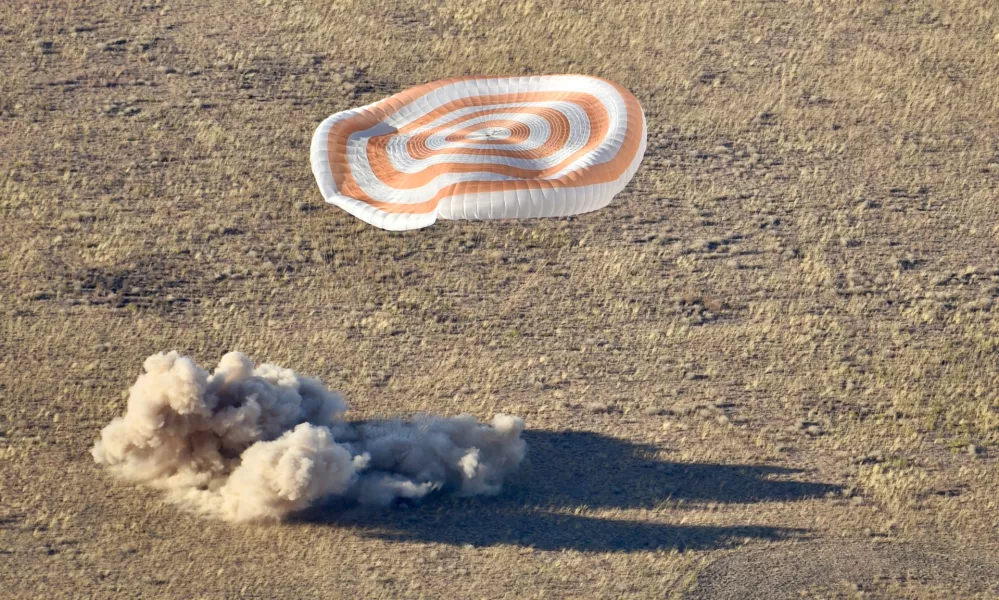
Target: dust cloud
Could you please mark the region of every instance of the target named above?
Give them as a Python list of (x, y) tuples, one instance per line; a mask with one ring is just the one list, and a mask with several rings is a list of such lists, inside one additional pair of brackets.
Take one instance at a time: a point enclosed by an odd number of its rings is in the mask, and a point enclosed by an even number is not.
[(144, 361), (144, 372), (130, 388), (126, 413), (105, 426), (91, 452), (95, 460), (123, 480), (165, 490), (168, 500), (197, 513), (234, 522), (276, 521), (331, 497), (344, 497), (367, 505), (388, 505), (399, 499), (418, 500), (435, 491), (464, 495), (497, 494), (505, 478), (517, 469), (526, 454), (522, 418), (499, 414), (488, 424), (479, 423), (470, 415), (448, 418), (429, 415), (355, 423), (343, 419), (348, 407), (341, 394), (328, 390), (322, 382), (270, 364), (256, 365), (240, 352), (225, 354), (212, 374), (176, 352), (154, 354)]

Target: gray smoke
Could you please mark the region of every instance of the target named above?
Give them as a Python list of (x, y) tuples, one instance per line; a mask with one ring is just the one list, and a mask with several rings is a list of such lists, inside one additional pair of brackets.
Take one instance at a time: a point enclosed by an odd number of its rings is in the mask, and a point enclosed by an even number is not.
[(105, 426), (92, 451), (95, 460), (124, 480), (166, 490), (168, 500), (201, 514), (237, 522), (277, 520), (335, 495), (374, 505), (387, 505), (397, 499), (419, 499), (438, 489), (462, 495), (496, 494), (506, 476), (518, 469), (527, 448), (521, 437), (525, 422), (516, 416), (496, 415), (488, 426), (467, 415), (452, 418), (418, 415), (409, 420), (396, 419), (353, 424), (342, 419), (348, 404), (321, 382), (270, 364), (255, 366), (243, 353), (227, 353), (212, 374), (176, 352), (154, 354), (145, 360), (144, 370), (130, 390), (126, 413)]

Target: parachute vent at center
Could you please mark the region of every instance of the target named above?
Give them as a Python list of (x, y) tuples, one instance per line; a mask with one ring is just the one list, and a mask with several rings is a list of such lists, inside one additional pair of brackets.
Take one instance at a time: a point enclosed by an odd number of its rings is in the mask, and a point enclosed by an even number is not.
[(624, 188), (636, 172), (646, 149), (646, 122), (639, 102), (629, 91), (612, 82), (591, 76), (556, 75), (524, 77), (476, 77), (444, 80), (412, 88), (375, 103), (332, 115), (321, 123), (314, 134), (311, 149), (312, 168), (324, 198), (370, 224), (390, 231), (427, 227), (439, 219), (532, 218), (576, 215), (604, 207)]

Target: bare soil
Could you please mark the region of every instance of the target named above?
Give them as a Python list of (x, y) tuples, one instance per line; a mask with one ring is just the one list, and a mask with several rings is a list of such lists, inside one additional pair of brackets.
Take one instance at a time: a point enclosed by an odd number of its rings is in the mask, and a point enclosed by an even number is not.
[[(0, 598), (290, 598), (300, 597), (489, 598), (999, 598), (999, 334), (999, 7), (989, 0), (863, 1), (582, 1), (239, 0), (190, 2), (52, 1), (0, 3)], [(360, 417), (427, 412), (523, 415), (528, 421), (529, 462), (497, 498), (443, 499), (382, 511), (328, 505), (276, 526), (235, 526), (180, 513), (153, 492), (113, 482), (88, 454), (101, 426), (125, 409), (123, 394), (150, 353), (174, 348), (210, 365), (231, 349), (320, 378), (345, 394)], [(572, 219), (441, 223), (402, 235), (376, 230), (323, 202), (309, 170), (311, 131), (325, 116), (428, 81), (463, 74), (586, 73), (618, 80), (640, 98), (649, 122), (649, 151), (633, 183), (606, 209)]]

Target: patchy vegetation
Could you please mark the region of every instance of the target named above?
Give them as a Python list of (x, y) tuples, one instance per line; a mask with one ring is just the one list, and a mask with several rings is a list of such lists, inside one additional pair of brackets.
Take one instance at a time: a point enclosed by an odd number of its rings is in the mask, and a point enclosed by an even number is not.
[[(908, 3), (792, 1), (519, 2), (306, 0), (181, 3), (53, 2), (0, 5), (0, 543), (6, 577), (0, 596), (156, 596), (633, 597), (807, 594), (823, 597), (967, 597), (995, 595), (999, 439), (999, 226), (999, 92), (999, 11), (986, 0)], [(529, 458), (499, 496), (371, 514), (348, 509), (281, 526), (234, 526), (190, 517), (102, 476), (87, 453), (99, 428), (124, 410), (123, 392), (139, 374), (134, 360), (170, 347), (212, 365), (230, 348), (316, 376), (349, 396), (359, 419), (415, 412), (524, 415)], [(322, 117), (412, 86), (455, 75), (584, 72), (620, 81), (641, 100), (649, 122), (649, 151), (631, 186), (604, 211), (564, 220), (438, 224), (427, 230), (396, 235), (373, 229), (322, 202), (307, 165), (310, 135)], [(879, 560), (836, 561), (862, 547)], [(803, 562), (833, 568), (794, 569)]]

